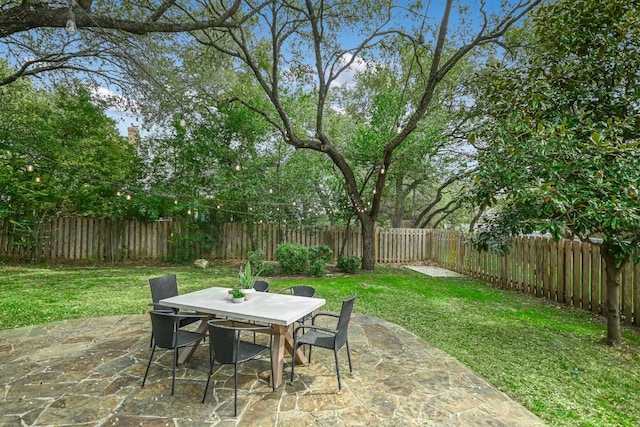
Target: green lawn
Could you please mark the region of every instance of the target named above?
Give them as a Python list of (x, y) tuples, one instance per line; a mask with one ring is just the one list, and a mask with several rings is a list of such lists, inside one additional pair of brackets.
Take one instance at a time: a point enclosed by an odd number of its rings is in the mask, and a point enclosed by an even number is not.
[[(553, 426), (640, 426), (640, 334), (638, 329), (623, 331), (624, 345), (614, 350), (604, 345), (605, 327), (603, 320), (585, 313), (514, 292), (497, 290), (475, 280), (427, 277), (406, 269), (380, 266), (376, 272), (330, 278), (269, 278), (273, 291), (294, 284), (309, 284), (317, 288), (318, 294), (328, 300), (327, 309), (338, 310), (342, 298), (357, 290), (356, 312), (385, 319), (402, 326), (461, 361)], [(184, 293), (213, 285), (230, 286), (235, 283), (238, 267), (219, 265), (202, 271), (187, 267), (64, 267), (54, 268), (2, 266), (0, 281), (0, 328), (4, 329), (71, 318), (107, 315), (146, 313), (149, 299), (148, 278), (170, 273), (178, 274), (180, 292)]]

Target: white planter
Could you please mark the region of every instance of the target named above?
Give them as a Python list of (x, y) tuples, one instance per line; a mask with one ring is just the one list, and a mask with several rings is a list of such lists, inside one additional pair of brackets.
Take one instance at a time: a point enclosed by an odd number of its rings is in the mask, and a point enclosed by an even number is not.
[(231, 299), (233, 303), (241, 303), (245, 301), (245, 298), (243, 297), (239, 298), (233, 298)]
[(250, 289), (241, 289), (241, 292), (245, 295), (245, 299), (247, 300), (251, 299), (256, 292), (256, 290), (252, 288)]

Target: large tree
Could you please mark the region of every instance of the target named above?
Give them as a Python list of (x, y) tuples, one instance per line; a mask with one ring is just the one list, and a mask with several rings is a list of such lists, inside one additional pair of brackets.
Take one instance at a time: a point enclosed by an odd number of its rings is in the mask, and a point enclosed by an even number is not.
[(126, 2), (126, 5), (101, 0), (6, 0), (0, 6), (0, 42), (3, 46), (2, 50), (15, 71), (0, 78), (0, 86), (11, 83), (20, 78), (54, 72), (84, 73), (88, 76), (119, 80), (119, 68), (138, 67), (135, 54), (130, 54), (130, 47), (136, 36), (159, 34), (165, 35), (186, 33), (190, 31), (237, 25), (241, 20), (236, 16), (242, 1), (236, 0), (231, 2), (198, 0), (186, 2), (171, 0), (152, 2), (138, 0)]
[(481, 100), (486, 119), (482, 131), (476, 135), (488, 144), (481, 153), (476, 179), (476, 202), (491, 208), (475, 242), (482, 248), (506, 249), (509, 235), (534, 232), (549, 232), (554, 238), (573, 237), (600, 247), (606, 270), (606, 302), (604, 306), (608, 321), (607, 342), (611, 345), (621, 344), (620, 319), (620, 272), (634, 257), (637, 262), (640, 243), (640, 58), (638, 53), (640, 1), (560, 0), (539, 9), (533, 16), (525, 36), (515, 34), (514, 39), (519, 45), (505, 63), (493, 63), (481, 77), (477, 99)]
[[(343, 178), (352, 209), (359, 219), (363, 237), (363, 269), (373, 269), (375, 265), (374, 228), (380, 212), (383, 190), (396, 151), (416, 128), (431, 108), (440, 83), (459, 61), (479, 46), (499, 40), (507, 29), (517, 22), (538, 4), (539, 0), (513, 2), (491, 15), (483, 1), (475, 13), (465, 13), (466, 5), (458, 9), (459, 15), (453, 14), (454, 0), (446, 0), (439, 22), (434, 23), (427, 6), (386, 1), (347, 2), (343, 3), (307, 0), (303, 3), (274, 0), (237, 27), (206, 31), (196, 36), (199, 42), (233, 58), (238, 67), (259, 83), (265, 102), (258, 104), (238, 93), (234, 99), (257, 111), (277, 130), (283, 140), (297, 149), (311, 150), (329, 157)], [(340, 108), (335, 90), (354, 67), (368, 67), (382, 61), (399, 61), (402, 54), (398, 46), (412, 49), (421, 71), (411, 97), (416, 102), (408, 103), (400, 110), (392, 111), (397, 126), (385, 135), (378, 135), (376, 157), (370, 164), (368, 173), (358, 174), (346, 155), (352, 141), (339, 139), (328, 127), (327, 117)], [(315, 110), (312, 117), (298, 115), (296, 97), (305, 97), (314, 100)], [(252, 1), (245, 1), (240, 10), (249, 11), (256, 7)], [(367, 122), (371, 118), (366, 114), (359, 119)], [(364, 185), (363, 179), (369, 179), (373, 186)], [(461, 18), (452, 24), (452, 14)], [(467, 21), (476, 18), (475, 25)]]
[[(4, 114), (0, 115), (0, 154), (2, 158), (0, 170), (0, 221), (7, 219), (24, 231), (21, 244), (35, 247), (34, 256), (37, 260), (41, 246), (40, 236), (45, 220), (55, 215), (86, 215), (99, 217), (120, 218), (140, 215), (135, 209), (135, 202), (129, 203), (115, 194), (138, 180), (139, 165), (133, 147), (118, 134), (113, 120), (105, 116), (103, 106), (94, 104), (85, 89), (60, 89), (54, 92), (38, 90), (24, 80), (17, 84), (0, 88), (0, 100)], [(8, 70), (0, 61), (0, 75)]]

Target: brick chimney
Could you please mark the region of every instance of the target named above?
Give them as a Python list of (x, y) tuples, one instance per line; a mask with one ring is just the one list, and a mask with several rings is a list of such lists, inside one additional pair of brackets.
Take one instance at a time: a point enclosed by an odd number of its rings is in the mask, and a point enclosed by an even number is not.
[(132, 144), (137, 150), (139, 142), (140, 138), (140, 132), (138, 127), (134, 126), (129, 126), (128, 129), (128, 140), (130, 144)]

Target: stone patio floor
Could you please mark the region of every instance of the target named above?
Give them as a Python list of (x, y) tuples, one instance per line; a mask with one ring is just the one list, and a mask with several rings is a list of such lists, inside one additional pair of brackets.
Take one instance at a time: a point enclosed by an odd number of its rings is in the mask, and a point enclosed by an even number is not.
[(285, 383), (274, 392), (268, 385), (269, 367), (268, 356), (241, 365), (239, 379), (238, 416), (233, 418), (233, 368), (227, 365), (214, 372), (206, 403), (200, 403), (208, 369), (208, 345), (200, 345), (189, 362), (178, 367), (175, 396), (171, 396), (171, 352), (162, 352), (154, 358), (145, 388), (140, 386), (149, 356), (150, 321), (147, 314), (73, 320), (0, 331), (0, 382), (4, 388), (0, 400), (0, 426), (280, 426), (489, 426), (522, 427), (543, 426), (542, 421), (454, 359), (398, 326), (376, 318), (354, 315), (349, 329), (354, 372), (349, 374), (345, 350), (339, 352), (344, 388), (338, 391), (332, 352), (315, 348), (311, 364), (296, 368), (296, 377), (293, 383), (289, 382), (290, 358), (285, 365)]

